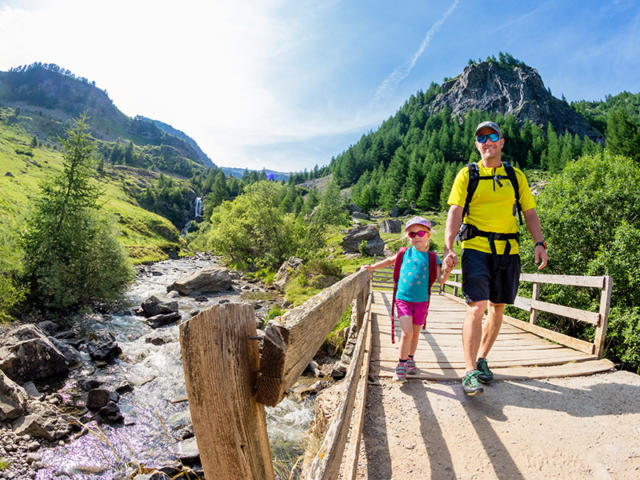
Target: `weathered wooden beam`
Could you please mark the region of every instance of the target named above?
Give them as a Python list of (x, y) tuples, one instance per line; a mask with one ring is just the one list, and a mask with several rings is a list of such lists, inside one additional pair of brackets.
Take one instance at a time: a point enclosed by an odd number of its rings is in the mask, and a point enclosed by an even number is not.
[(600, 317), (600, 323), (596, 328), (594, 340), (594, 353), (600, 358), (602, 355), (608, 323), (608, 319), (612, 289), (612, 278), (609, 276), (605, 276), (604, 287), (601, 293), (600, 307), (599, 311)]
[(365, 288), (369, 280), (369, 274), (365, 269), (347, 277), (308, 300), (302, 305), (287, 312), (277, 321), (270, 321), (266, 329), (260, 363), (261, 374), (258, 378), (257, 400), (263, 404), (273, 406), (280, 402), (287, 390), (292, 386), (314, 356), (351, 301)]
[[(363, 359), (366, 348), (365, 342), (370, 330), (370, 316), (367, 316), (367, 320), (358, 335), (352, 359), (346, 376), (343, 381), (346, 390), (332, 422), (328, 429), (323, 442), (313, 461), (307, 476), (307, 480), (333, 480), (338, 477), (342, 460), (357, 388), (359, 382), (355, 380), (361, 373)], [(369, 307), (371, 302), (370, 296)]]
[(593, 344), (588, 342), (571, 337), (524, 321), (505, 315), (503, 320), (507, 323), (539, 336), (545, 338), (574, 349), (589, 354), (594, 353)]
[(604, 276), (581, 276), (559, 275), (537, 274), (520, 273), (520, 281), (533, 282), (548, 284), (556, 284), (574, 286), (590, 287), (603, 289), (604, 284)]
[(542, 311), (589, 323), (597, 326), (600, 321), (600, 314), (598, 313), (555, 304), (541, 301), (539, 300), (531, 300), (531, 308)]
[(232, 480), (270, 480), (275, 478), (267, 434), (264, 406), (256, 401), (254, 391), (259, 361), (258, 343), (255, 339), (256, 333), (254, 308), (247, 304), (236, 304), (231, 303), (212, 307), (180, 325), (180, 339), (186, 388), (194, 431), (204, 471), (207, 478), (222, 478)]
[[(532, 292), (532, 300), (539, 300), (540, 292), (540, 285), (537, 281), (533, 283)], [(536, 324), (537, 322), (537, 310), (535, 309), (530, 308), (530, 320), (529, 320), (531, 324)], [(529, 305), (530, 307), (530, 303), (529, 301)]]

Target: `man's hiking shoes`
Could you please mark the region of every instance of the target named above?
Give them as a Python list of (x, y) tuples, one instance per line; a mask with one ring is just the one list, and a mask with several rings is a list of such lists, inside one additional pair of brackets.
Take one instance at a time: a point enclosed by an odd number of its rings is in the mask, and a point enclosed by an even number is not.
[(406, 377), (407, 369), (406, 364), (404, 363), (399, 363), (396, 367), (395, 373), (393, 377), (393, 381), (404, 382), (408, 379)]
[(481, 372), (479, 370), (475, 370), (463, 376), (462, 385), (465, 395), (472, 396), (483, 392), (483, 387), (479, 384), (478, 378)]
[(409, 358), (406, 363), (406, 374), (409, 375), (415, 375), (417, 372), (416, 366), (413, 358)]
[(478, 380), (483, 383), (486, 384), (490, 383), (493, 379), (493, 374), (488, 367), (487, 362), (485, 358), (478, 358), (476, 365), (476, 370), (480, 372), (478, 375)]

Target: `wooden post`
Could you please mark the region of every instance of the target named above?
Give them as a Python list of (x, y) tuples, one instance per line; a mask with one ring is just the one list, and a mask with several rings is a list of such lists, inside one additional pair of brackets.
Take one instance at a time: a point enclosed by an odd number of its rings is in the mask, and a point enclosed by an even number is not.
[(601, 358), (602, 355), (607, 328), (612, 288), (612, 276), (603, 276), (603, 286), (601, 294), (599, 314), (599, 322), (595, 330), (594, 345), (594, 354)]
[[(459, 280), (459, 275), (460, 274), (456, 273), (454, 275), (454, 281), (457, 283)], [(454, 296), (458, 297), (458, 288), (456, 285), (454, 288)]]
[[(532, 294), (532, 300), (536, 301), (539, 300), (540, 290), (540, 283), (536, 282), (533, 283)], [(532, 306), (531, 308), (530, 315), (530, 323), (535, 324), (536, 324), (537, 320), (537, 309)]]
[(360, 292), (360, 293), (356, 295), (355, 303), (356, 317), (356, 332), (359, 332), (362, 326), (363, 321), (365, 313), (367, 299), (368, 299), (370, 284), (372, 282), (367, 282)]
[(271, 480), (275, 478), (267, 434), (264, 406), (256, 401), (254, 393), (259, 362), (258, 342), (250, 337), (256, 337), (256, 327), (253, 307), (247, 304), (236, 304), (230, 303), (212, 307), (180, 325), (180, 341), (187, 394), (194, 430), (204, 472), (207, 478), (222, 478), (232, 480)]

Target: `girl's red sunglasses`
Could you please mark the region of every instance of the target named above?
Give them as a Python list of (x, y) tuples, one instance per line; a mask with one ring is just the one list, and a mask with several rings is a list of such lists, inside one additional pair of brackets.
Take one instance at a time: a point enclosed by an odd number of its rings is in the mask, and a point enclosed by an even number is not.
[(427, 231), (423, 230), (419, 230), (421, 231), (413, 232), (409, 232), (408, 235), (411, 238), (415, 238), (416, 236), (423, 237), (426, 235)]

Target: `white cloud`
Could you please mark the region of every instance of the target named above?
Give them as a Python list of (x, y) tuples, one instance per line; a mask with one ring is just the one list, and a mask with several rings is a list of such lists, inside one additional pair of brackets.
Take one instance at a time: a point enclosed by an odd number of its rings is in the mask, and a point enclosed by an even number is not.
[(420, 46), (411, 59), (395, 69), (381, 84), (378, 88), (371, 103), (377, 103), (380, 99), (387, 91), (391, 90), (409, 75), (426, 48), (429, 46), (433, 37), (440, 29), (442, 25), (458, 6), (460, 0), (454, 0), (453, 4), (445, 12), (431, 27), (427, 32)]

